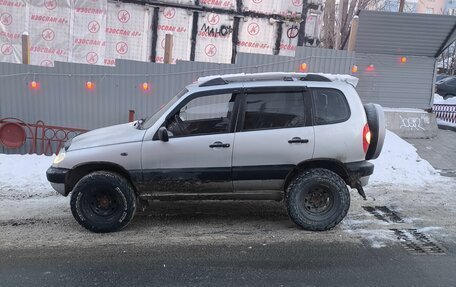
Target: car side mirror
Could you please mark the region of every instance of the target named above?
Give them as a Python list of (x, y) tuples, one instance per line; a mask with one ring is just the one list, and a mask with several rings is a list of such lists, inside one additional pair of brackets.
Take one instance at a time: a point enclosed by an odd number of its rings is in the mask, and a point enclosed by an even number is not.
[(160, 127), (158, 131), (158, 137), (161, 141), (166, 142), (170, 141), (169, 140), (168, 129), (167, 131), (166, 127)]

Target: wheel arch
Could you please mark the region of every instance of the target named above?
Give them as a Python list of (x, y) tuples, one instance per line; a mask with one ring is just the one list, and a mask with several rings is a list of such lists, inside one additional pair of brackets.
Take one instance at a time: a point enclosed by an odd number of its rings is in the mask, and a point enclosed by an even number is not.
[(300, 173), (305, 170), (313, 168), (323, 168), (332, 171), (340, 176), (344, 180), (347, 185), (352, 185), (349, 174), (347, 170), (342, 162), (334, 159), (324, 158), (319, 158), (317, 159), (313, 159), (300, 162), (293, 170), (289, 172), (285, 179), (283, 189), (285, 191), (292, 180)]
[(126, 178), (133, 188), (137, 196), (138, 194), (137, 188), (134, 183), (134, 179), (130, 172), (129, 172), (123, 167), (115, 163), (109, 162), (98, 161), (96, 162), (88, 162), (77, 165), (72, 168), (66, 177), (65, 182), (65, 192), (67, 196), (73, 189), (76, 184), (81, 178), (90, 173), (97, 171), (108, 171), (116, 173)]

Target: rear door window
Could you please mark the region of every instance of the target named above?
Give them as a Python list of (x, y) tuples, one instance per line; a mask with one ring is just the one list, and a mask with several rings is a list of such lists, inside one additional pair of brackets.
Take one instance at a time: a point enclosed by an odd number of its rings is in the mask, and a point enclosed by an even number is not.
[(328, 89), (322, 88), (320, 89), (313, 89), (312, 95), (314, 108), (313, 116), (315, 125), (321, 125), (338, 123), (343, 122), (349, 119), (350, 115), (350, 111), (349, 106), (344, 94), (340, 91), (335, 89)]
[(250, 93), (246, 94), (245, 112), (242, 130), (247, 131), (270, 129), (286, 128), (301, 127), (305, 125), (304, 96), (302, 92), (266, 92)]

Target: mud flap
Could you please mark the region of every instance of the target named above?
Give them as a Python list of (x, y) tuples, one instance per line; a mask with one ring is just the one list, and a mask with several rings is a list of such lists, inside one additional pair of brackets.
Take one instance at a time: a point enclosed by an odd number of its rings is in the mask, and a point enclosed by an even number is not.
[(360, 181), (358, 180), (355, 187), (356, 187), (357, 190), (360, 195), (361, 196), (362, 196), (364, 200), (367, 200), (364, 190)]

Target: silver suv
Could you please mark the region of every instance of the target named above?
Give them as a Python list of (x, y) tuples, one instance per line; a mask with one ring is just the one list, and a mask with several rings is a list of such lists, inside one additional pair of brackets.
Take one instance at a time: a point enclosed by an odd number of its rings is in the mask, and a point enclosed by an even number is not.
[(293, 73), (261, 73), (205, 77), (188, 86), (151, 117), (131, 123), (94, 130), (78, 136), (67, 142), (47, 171), (47, 177), (55, 190), (65, 196), (71, 192), (71, 211), (76, 220), (84, 227), (95, 232), (110, 232), (120, 230), (131, 221), (137, 208), (146, 206), (148, 200), (284, 200), (290, 218), (299, 226), (308, 230), (327, 230), (337, 225), (346, 215), (350, 205), (349, 185), (365, 197), (362, 186), (366, 184), (375, 167), (366, 160), (378, 157), (382, 148), (385, 131), (382, 107), (373, 104), (363, 105), (354, 87), (358, 79), (347, 75), (336, 75)]

